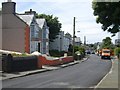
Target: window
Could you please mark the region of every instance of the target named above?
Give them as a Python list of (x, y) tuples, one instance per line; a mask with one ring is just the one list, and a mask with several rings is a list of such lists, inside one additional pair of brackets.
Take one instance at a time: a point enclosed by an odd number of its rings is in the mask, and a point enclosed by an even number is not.
[(31, 38), (35, 37), (34, 36), (34, 25), (31, 25)]

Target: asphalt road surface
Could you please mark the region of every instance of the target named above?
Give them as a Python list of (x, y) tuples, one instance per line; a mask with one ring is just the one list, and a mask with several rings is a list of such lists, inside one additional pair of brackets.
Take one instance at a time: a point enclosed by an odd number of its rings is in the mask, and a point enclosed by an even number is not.
[(96, 86), (105, 75), (110, 71), (112, 64), (111, 60), (102, 60), (96, 55), (90, 55), (90, 58), (88, 60), (78, 64), (71, 66), (63, 68), (57, 70), (49, 71), (37, 74), (35, 74), (23, 77), (15, 78), (16, 79), (4, 80), (3, 83), (3, 88), (85, 88), (92, 87)]

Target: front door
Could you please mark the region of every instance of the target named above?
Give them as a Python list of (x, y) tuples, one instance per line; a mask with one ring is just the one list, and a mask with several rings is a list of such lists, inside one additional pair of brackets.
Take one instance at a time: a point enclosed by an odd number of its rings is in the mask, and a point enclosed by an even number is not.
[(38, 43), (38, 52), (40, 52), (40, 43)]

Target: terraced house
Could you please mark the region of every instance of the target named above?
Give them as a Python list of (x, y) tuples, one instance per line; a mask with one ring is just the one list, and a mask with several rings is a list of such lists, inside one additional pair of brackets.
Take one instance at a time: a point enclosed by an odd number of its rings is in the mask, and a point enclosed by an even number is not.
[[(3, 2), (2, 5), (2, 35), (3, 35), (2, 42), (2, 49), (5, 50), (15, 51), (19, 52), (24, 53), (24, 52), (31, 53), (35, 51), (37, 51), (41, 53), (48, 54), (49, 52), (48, 48), (44, 50), (43, 49), (43, 48), (48, 46), (48, 44), (43, 44), (44, 42), (43, 35), (47, 35), (48, 36), (49, 34), (49, 28), (48, 28), (46, 23), (45, 25), (46, 25), (44, 29), (43, 30), (41, 29), (40, 24), (41, 23), (43, 23), (41, 20), (38, 24), (35, 17), (36, 12), (31, 9), (29, 10), (31, 11), (26, 11), (25, 13), (21, 14), (16, 13), (15, 11), (16, 7), (15, 8), (16, 4), (17, 3), (9, 1), (7, 2)], [(47, 30), (48, 32), (44, 32), (43, 32), (45, 28), (45, 31)], [(44, 26), (44, 24), (42, 25)]]

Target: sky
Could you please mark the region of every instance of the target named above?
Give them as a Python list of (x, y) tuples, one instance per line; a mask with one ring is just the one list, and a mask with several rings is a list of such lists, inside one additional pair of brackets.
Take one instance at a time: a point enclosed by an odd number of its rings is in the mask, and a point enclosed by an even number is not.
[[(101, 28), (101, 24), (97, 24), (96, 22), (96, 18), (93, 14), (92, 4), (92, 0), (25, 0), (11, 0), (16, 2), (16, 12), (19, 13), (25, 13), (23, 12), (30, 10), (28, 9), (33, 9), (35, 11), (40, 14), (44, 14), (51, 15), (58, 17), (58, 21), (59, 20), (61, 24), (62, 22), (62, 28), (60, 29), (66, 33), (68, 32), (69, 33), (72, 35), (73, 33), (73, 17), (77, 18), (76, 19), (76, 23), (75, 28), (76, 33), (75, 34), (76, 36), (81, 38), (82, 42), (84, 41), (84, 36), (86, 36), (86, 43), (91, 43), (102, 42), (103, 39), (107, 37), (109, 37), (113, 38), (112, 39), (113, 44), (116, 38), (117, 40), (117, 35), (114, 37), (112, 37), (110, 36), (113, 35), (107, 32), (104, 32)], [(6, 0), (1, 0), (4, 1), (8, 1)], [(81, 32), (78, 32), (79, 31)]]

